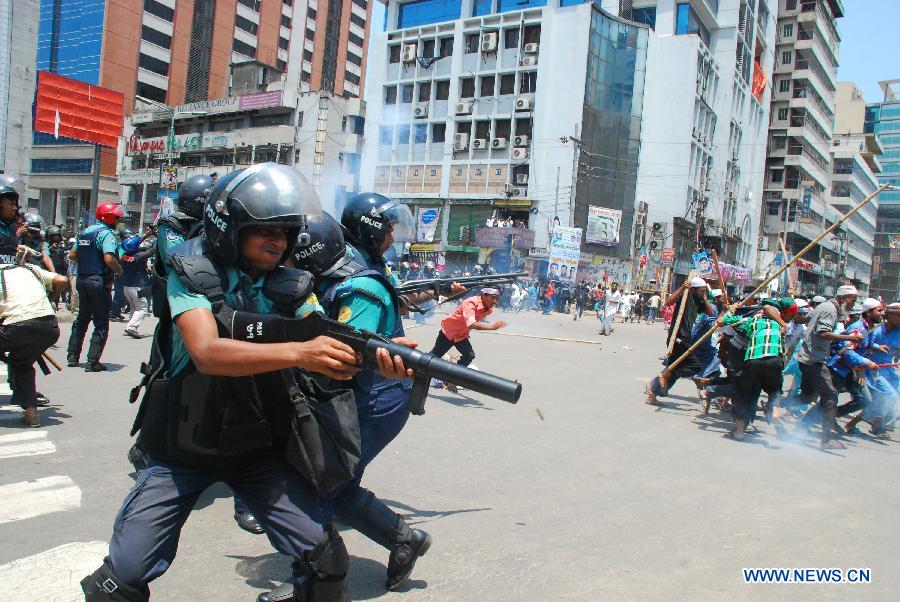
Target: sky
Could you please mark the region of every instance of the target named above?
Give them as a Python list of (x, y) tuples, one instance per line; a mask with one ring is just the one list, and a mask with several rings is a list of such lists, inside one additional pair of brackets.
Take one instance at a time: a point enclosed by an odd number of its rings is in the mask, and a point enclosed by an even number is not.
[(838, 27), (842, 38), (840, 49), (838, 81), (850, 81), (855, 82), (868, 102), (877, 102), (884, 99), (877, 81), (892, 79), (900, 79), (900, 0), (843, 0), (845, 16), (838, 20)]

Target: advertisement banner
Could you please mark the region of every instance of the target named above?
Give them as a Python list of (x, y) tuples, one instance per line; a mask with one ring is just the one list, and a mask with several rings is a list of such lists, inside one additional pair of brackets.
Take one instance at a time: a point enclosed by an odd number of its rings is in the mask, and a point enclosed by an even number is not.
[(812, 192), (807, 188), (804, 192), (798, 208), (798, 222), (803, 223), (811, 223), (812, 221), (811, 205), (812, 197)]
[(162, 175), (160, 185), (161, 188), (168, 190), (175, 190), (177, 186), (178, 168), (173, 166), (166, 166), (162, 168)]
[(622, 212), (619, 210), (609, 209), (601, 207), (589, 206), (588, 219), (586, 233), (586, 241), (592, 243), (608, 246), (615, 246), (619, 244), (619, 234)]
[(890, 254), (889, 259), (890, 262), (900, 262), (900, 236), (893, 236), (889, 243)]
[(116, 148), (123, 129), (124, 107), (124, 97), (122, 93), (102, 87), (89, 84), (45, 71), (39, 71), (34, 114), (34, 131), (51, 134), (56, 138), (63, 136)]
[(661, 267), (672, 267), (674, 263), (675, 253), (674, 248), (663, 248), (660, 263)]
[(514, 248), (523, 249), (530, 249), (534, 243), (534, 231), (522, 228), (477, 227), (475, 244), (480, 247), (489, 248), (505, 248), (508, 242), (507, 237), (511, 234), (514, 238)]
[(576, 282), (582, 233), (582, 228), (576, 228), (556, 226), (551, 235), (551, 239), (547, 277), (551, 280)]
[(433, 242), (435, 234), (439, 222), (440, 208), (427, 208), (419, 207), (417, 210), (417, 227), (416, 242), (421, 243), (429, 243)]

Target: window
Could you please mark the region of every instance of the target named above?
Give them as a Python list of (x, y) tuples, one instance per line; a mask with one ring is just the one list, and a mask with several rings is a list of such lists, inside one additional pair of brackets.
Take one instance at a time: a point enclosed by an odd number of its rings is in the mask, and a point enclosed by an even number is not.
[(775, 149), (782, 149), (786, 147), (787, 141), (787, 136), (778, 136), (774, 138), (774, 145)]
[(389, 47), (389, 63), (394, 64), (400, 62), (401, 50), (400, 45), (393, 45)]
[(149, 43), (168, 49), (171, 47), (172, 37), (144, 25), (142, 28), (142, 33), (141, 38)]
[(254, 11), (259, 12), (259, 8), (260, 0), (238, 0), (239, 3), (249, 8)]
[(782, 36), (786, 38), (793, 36), (793, 23), (787, 23), (783, 25), (782, 32)]
[(779, 91), (782, 92), (789, 92), (790, 90), (790, 86), (791, 80), (789, 79), (782, 79), (779, 83)]
[(304, 113), (305, 112), (301, 111), (297, 113), (297, 127), (302, 129), (304, 117)]
[(784, 171), (783, 169), (771, 169), (771, 181), (774, 183), (780, 183), (783, 181)]
[(281, 26), (286, 28), (289, 29), (292, 27), (292, 19), (286, 15), (282, 15), (281, 18), (280, 22)]
[(490, 121), (475, 121), (475, 138), (482, 139), (490, 139)]
[(473, 7), (472, 16), (479, 16), (488, 15), (491, 13), (492, 5), (492, 0), (474, 0)]
[(444, 80), (435, 82), (436, 87), (435, 100), (442, 100), (446, 101), (449, 97), (450, 87), (450, 80)]
[(676, 35), (682, 35), (693, 34), (699, 36), (708, 47), (710, 43), (710, 35), (708, 29), (700, 22), (690, 4), (686, 3), (677, 4), (676, 11)]
[(460, 81), (460, 98), (473, 98), (475, 95), (475, 78), (462, 78)]
[(538, 7), (547, 5), (547, 0), (498, 0), (498, 5), (497, 12), (503, 12), (517, 10), (522, 10), (529, 7)]
[(310, 82), (311, 74), (305, 70), (301, 72), (301, 81), (305, 83), (309, 83)]
[(379, 137), (380, 144), (385, 145), (391, 145), (393, 141), (393, 126), (380, 126)]
[(432, 125), (432, 142), (439, 143), (445, 142), (446, 130), (446, 123), (436, 123)]
[(308, 7), (307, 10), (307, 18), (311, 20), (315, 21), (317, 16), (317, 12), (315, 8)]
[(362, 58), (353, 53), (348, 51), (347, 53), (346, 60), (352, 64), (357, 66), (361, 66), (362, 62)]
[(397, 86), (392, 86), (385, 88), (385, 105), (393, 105), (397, 103)]
[(495, 78), (494, 76), (484, 76), (481, 78), (480, 93), (480, 97), (490, 97), (494, 96)]
[(514, 49), (518, 48), (519, 29), (517, 28), (504, 29), (504, 47), (507, 49)]
[(242, 41), (235, 38), (233, 42), (233, 50), (238, 53), (250, 57), (255, 57), (256, 49), (252, 45), (247, 44)]
[(464, 38), (465, 46), (465, 53), (468, 54), (477, 53), (479, 50), (479, 34), (475, 33), (476, 34), (466, 34)]
[(364, 18), (360, 17), (354, 13), (351, 12), (350, 18), (350, 22), (365, 30), (366, 22)]
[(531, 72), (524, 72), (521, 74), (520, 93), (534, 93), (536, 90), (537, 71), (533, 71)]
[(142, 82), (137, 82), (136, 89), (136, 95), (156, 101), (165, 104), (167, 91)]
[(349, 82), (354, 85), (359, 86), (361, 80), (359, 76), (351, 72), (347, 71), (345, 73), (345, 81)]
[(427, 136), (428, 124), (416, 124), (414, 131), (414, 143), (419, 144), (423, 144), (427, 142)]
[(410, 140), (410, 132), (411, 130), (410, 125), (401, 125), (397, 127), (398, 139), (398, 145), (404, 145), (409, 144)]
[(92, 159), (33, 159), (31, 162), (31, 173), (75, 173), (88, 174), (92, 173)]
[(458, 19), (461, 15), (462, 0), (415, 0), (399, 5), (397, 27), (403, 28)]
[(277, 59), (276, 63), (276, 67), (283, 73), (287, 71), (287, 62), (283, 60), (279, 59)]
[(208, 126), (209, 131), (214, 132), (229, 132), (234, 130), (243, 128), (244, 124), (244, 118), (239, 118), (237, 119), (229, 119), (210, 122)]
[(785, 9), (789, 11), (794, 10), (796, 9), (797, 5), (797, 0), (786, 0), (785, 5)]
[(439, 54), (439, 58), (448, 57), (452, 55), (453, 49), (453, 40), (452, 36), (447, 38), (440, 38)]
[(164, 20), (171, 22), (173, 21), (174, 11), (173, 9), (155, 0), (144, 0), (144, 11), (145, 11)]
[(258, 31), (258, 25), (252, 21), (249, 20), (241, 16), (236, 14), (235, 27), (251, 34), (257, 35)]
[(632, 12), (632, 20), (638, 23), (648, 25), (651, 29), (655, 29), (656, 11), (655, 5), (650, 7), (640, 8), (634, 8)]
[(792, 51), (788, 50), (789, 51), (783, 51), (782, 53), (781, 60), (782, 64), (789, 64), (793, 61), (793, 56)]
[(780, 121), (784, 121), (788, 119), (789, 112), (789, 108), (779, 108), (778, 111), (778, 120)]
[(400, 97), (402, 103), (412, 103), (413, 98), (414, 84), (402, 84), (401, 87), (401, 92)]
[(279, 37), (278, 45), (280, 49), (285, 50), (287, 50), (289, 46), (289, 40), (281, 37)]
[(250, 120), (250, 127), (263, 127), (283, 125), (291, 125), (291, 113), (284, 113), (286, 114), (274, 115), (262, 115), (252, 116)]
[(139, 67), (141, 68), (163, 76), (168, 76), (169, 64), (159, 59), (140, 53), (139, 56)]
[(418, 102), (426, 102), (430, 100), (431, 91), (431, 87), (432, 87), (430, 82), (424, 82), (419, 85), (418, 96)]
[(430, 58), (434, 57), (435, 47), (435, 42), (434, 38), (429, 40), (424, 40), (422, 43), (422, 57), (426, 58)]
[(351, 32), (347, 34), (350, 42), (361, 48), (364, 48), (364, 43), (363, 38)]
[(523, 41), (524, 44), (533, 43), (539, 43), (540, 39), (541, 28), (540, 25), (529, 25), (524, 28)]
[(360, 7), (366, 10), (368, 5), (367, 0), (352, 0), (354, 5), (355, 4)]
[(511, 73), (509, 74), (502, 74), (500, 77), (500, 86), (499, 95), (511, 95), (515, 93), (515, 74)]
[(303, 54), (303, 60), (312, 63), (313, 58), (313, 54), (311, 50), (304, 49)]

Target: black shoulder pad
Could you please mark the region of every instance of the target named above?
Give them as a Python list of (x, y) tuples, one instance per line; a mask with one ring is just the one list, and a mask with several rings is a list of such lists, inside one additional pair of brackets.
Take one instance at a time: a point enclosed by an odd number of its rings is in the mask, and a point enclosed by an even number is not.
[(328, 275), (329, 278), (334, 279), (343, 280), (369, 269), (366, 265), (358, 262), (355, 259)]
[(170, 258), (172, 268), (192, 292), (206, 296), (213, 302), (219, 301), (224, 297), (223, 284), (223, 276), (209, 257), (201, 253), (189, 254), (194, 248), (199, 246), (195, 242), (199, 243), (199, 239), (193, 239), (178, 245), (172, 249), (172, 254)]
[(292, 312), (299, 308), (313, 291), (314, 285), (312, 274), (302, 270), (281, 266), (267, 274), (263, 289), (263, 294), (274, 303), (277, 309)]

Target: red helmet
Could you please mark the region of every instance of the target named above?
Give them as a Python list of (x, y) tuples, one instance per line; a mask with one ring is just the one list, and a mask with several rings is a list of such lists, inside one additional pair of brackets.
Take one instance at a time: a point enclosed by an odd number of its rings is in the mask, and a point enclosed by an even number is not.
[(95, 213), (98, 220), (107, 224), (113, 226), (124, 217), (124, 212), (121, 206), (117, 204), (106, 202), (98, 205)]

